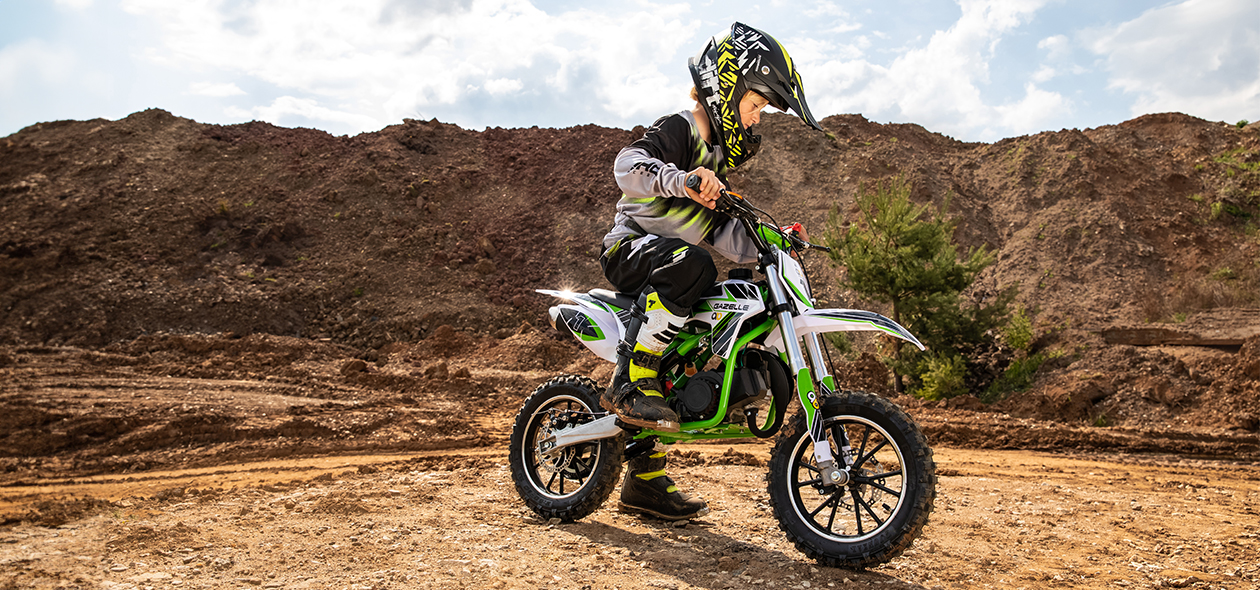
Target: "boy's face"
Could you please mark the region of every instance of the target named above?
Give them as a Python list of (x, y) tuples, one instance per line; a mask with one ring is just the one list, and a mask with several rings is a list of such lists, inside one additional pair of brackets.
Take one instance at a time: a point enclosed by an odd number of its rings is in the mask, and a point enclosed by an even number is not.
[(769, 104), (767, 100), (759, 94), (749, 90), (740, 101), (740, 117), (745, 129), (759, 123), (761, 111)]

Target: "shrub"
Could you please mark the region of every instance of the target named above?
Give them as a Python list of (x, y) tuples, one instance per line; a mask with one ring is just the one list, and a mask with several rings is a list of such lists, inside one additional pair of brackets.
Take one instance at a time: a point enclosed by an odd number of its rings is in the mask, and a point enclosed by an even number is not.
[(965, 382), (967, 371), (966, 363), (961, 356), (950, 354), (946, 355), (932, 355), (927, 357), (924, 363), (925, 367), (919, 371), (919, 377), (923, 384), (915, 394), (919, 397), (929, 400), (938, 400), (951, 398), (967, 393)]
[[(1007, 287), (982, 305), (965, 299), (962, 293), (970, 287), (979, 273), (996, 259), (983, 246), (961, 253), (954, 243), (955, 221), (946, 217), (948, 196), (940, 206), (930, 203), (920, 205), (910, 201), (911, 185), (901, 177), (877, 183), (874, 187), (862, 186), (857, 197), (858, 221), (849, 226), (834, 208), (830, 214), (824, 242), (833, 249), (829, 256), (847, 272), (841, 286), (873, 301), (889, 305), (891, 318), (917, 335), (929, 349), (942, 353), (977, 349), (982, 343), (991, 343), (998, 328), (1006, 324), (1016, 289)], [(938, 360), (925, 362), (923, 354), (911, 345), (897, 341), (890, 346), (891, 353), (881, 359), (893, 372), (896, 392), (906, 391), (902, 376), (910, 376), (926, 383), (924, 371), (960, 369), (965, 377), (967, 363)], [(939, 395), (951, 395), (963, 391), (944, 380), (945, 373), (932, 377), (935, 384), (927, 390)]]
[(1006, 343), (1013, 349), (1026, 351), (1031, 344), (1034, 337), (1033, 327), (1030, 319), (1026, 314), (1025, 308), (1021, 305), (1001, 330)]
[(1011, 393), (1028, 389), (1033, 383), (1036, 372), (1046, 360), (1046, 354), (1038, 353), (1014, 361), (1008, 366), (1003, 375), (991, 384), (981, 396), (982, 401), (989, 403), (995, 402), (1005, 398)]

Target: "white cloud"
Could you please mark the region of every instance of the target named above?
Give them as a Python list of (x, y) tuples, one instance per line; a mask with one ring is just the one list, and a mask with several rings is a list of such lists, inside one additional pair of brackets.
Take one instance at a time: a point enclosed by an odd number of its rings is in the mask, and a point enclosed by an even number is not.
[(1070, 53), (1071, 43), (1065, 35), (1059, 34), (1041, 40), (1038, 44), (1038, 48), (1047, 51), (1047, 59), (1054, 61), (1065, 59)]
[(833, 2), (825, 0), (814, 3), (816, 4), (802, 8), (793, 6), (793, 10), (798, 10), (818, 27), (821, 32), (834, 35), (846, 34), (861, 29), (862, 25), (849, 13)]
[(988, 136), (1001, 132), (1012, 123), (1024, 130), (1030, 121), (1043, 120), (1070, 106), (1062, 96), (1036, 87), (1031, 73), (1022, 98), (1012, 103), (994, 105), (986, 103), (981, 88), (989, 82), (988, 65), (1004, 35), (1028, 22), (1047, 0), (961, 0), (961, 17), (947, 29), (936, 31), (924, 46), (906, 49), (886, 66), (873, 63), (855, 47), (848, 48), (847, 55), (860, 55), (850, 60), (836, 59), (832, 47), (815, 48), (805, 43), (807, 59), (798, 57), (808, 85), (807, 93), (814, 113), (860, 112), (870, 116), (918, 123), (935, 130), (971, 137), (979, 133)]
[(670, 55), (691, 39), (696, 23), (679, 21), (687, 8), (653, 6), (600, 14), (585, 10), (551, 17), (525, 0), (474, 0), (441, 6), (404, 4), (385, 0), (346, 0), (312, 3), (289, 0), (260, 0), (254, 3), (229, 5), (211, 0), (191, 0), (173, 4), (164, 0), (124, 0), (124, 9), (154, 19), (164, 31), (164, 46), (150, 49), (149, 59), (172, 67), (192, 68), (251, 77), (293, 97), (303, 97), (320, 104), (349, 104), (364, 115), (358, 121), (394, 122), (474, 100), (507, 100), (516, 94), (565, 95), (575, 104), (602, 104), (590, 114), (608, 124), (652, 116), (685, 100), (686, 89), (667, 88), (669, 79), (657, 69), (661, 55)]
[(188, 92), (189, 94), (213, 97), (224, 97), (244, 95), (247, 94), (235, 84), (230, 82), (224, 83), (198, 82), (190, 85)]
[(1072, 104), (1060, 94), (1039, 89), (1034, 83), (1030, 82), (1025, 87), (1025, 95), (1019, 102), (1001, 105), (994, 108), (1000, 116), (999, 121), (1001, 128), (992, 130), (1004, 134), (1024, 134), (1035, 133), (1045, 129), (1047, 124), (1071, 110)]
[(384, 126), (381, 122), (353, 111), (332, 109), (321, 105), (315, 100), (286, 96), (275, 99), (270, 105), (246, 109), (231, 107), (225, 109), (225, 113), (233, 118), (262, 120), (277, 125), (300, 125), (306, 120), (340, 124), (359, 129), (378, 129)]
[(1260, 114), (1260, 4), (1230, 0), (1190, 0), (1179, 4), (1153, 9), (1113, 29), (1096, 31), (1091, 36), (1090, 50), (1103, 56), (1110, 75), (1110, 87), (1137, 96), (1130, 111), (1135, 115), (1165, 111), (1178, 111), (1202, 117), (1228, 121)]
[(967, 140), (988, 140), (1041, 130), (1036, 126), (1081, 127), (1154, 111), (1176, 110), (1216, 120), (1260, 119), (1260, 4), (1235, 0), (1161, 0), (1153, 11), (1120, 2), (1098, 11), (1074, 11), (1060, 0), (965, 0), (929, 6), (905, 2), (858, 8), (840, 0), (771, 0), (793, 10), (767, 11), (772, 3), (642, 0), (618, 5), (542, 0), (170, 0), (55, 0), (58, 33), (34, 28), (0, 44), (0, 120), (11, 129), (42, 118), (116, 116), (152, 105), (216, 123), (255, 117), (279, 124), (315, 125), (337, 133), (368, 131), (408, 118), (440, 118), (464, 127), (597, 124), (628, 128), (689, 104), (686, 61), (708, 38), (738, 19), (763, 28), (785, 43), (803, 75), (810, 106), (816, 116), (858, 112), (879, 121), (911, 122)]
[(1031, 78), (1034, 82), (1043, 83), (1053, 79), (1060, 74), (1054, 67), (1044, 65), (1038, 68)]
[(493, 95), (500, 95), (520, 92), (524, 87), (523, 83), (520, 79), (496, 78), (498, 79), (487, 80), (484, 85), (486, 91)]

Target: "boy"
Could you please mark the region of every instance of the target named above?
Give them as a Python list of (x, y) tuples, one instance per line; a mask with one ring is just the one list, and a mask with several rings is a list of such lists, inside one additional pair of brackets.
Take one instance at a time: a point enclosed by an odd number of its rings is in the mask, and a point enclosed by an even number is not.
[[(785, 49), (769, 35), (740, 23), (733, 23), (729, 36), (713, 38), (688, 64), (695, 84), (691, 96), (696, 102), (693, 109), (659, 118), (644, 136), (619, 152), (613, 171), (624, 194), (617, 205), (614, 228), (604, 237), (601, 264), (608, 280), (622, 293), (641, 293), (640, 304), (646, 317), (635, 339), (624, 344), (631, 354), (620, 354), (615, 377), (600, 402), (627, 424), (664, 431), (679, 431), (679, 418), (665, 401), (663, 387), (656, 378), (661, 356), (690, 315), (691, 308), (714, 282), (717, 272), (710, 254), (698, 245), (702, 240), (736, 263), (755, 262), (756, 250), (739, 223), (713, 210), (721, 188), (726, 188), (726, 173), (757, 153), (761, 137), (749, 132), (766, 106), (797, 113), (809, 126), (822, 130), (806, 105), (800, 77)], [(622, 507), (673, 520), (702, 516), (709, 511), (704, 502), (679, 492), (665, 472), (665, 448), (658, 444), (656, 452), (631, 459), (622, 491)], [(689, 175), (700, 179), (698, 191), (685, 187)], [(768, 235), (771, 243), (782, 243), (778, 235)]]

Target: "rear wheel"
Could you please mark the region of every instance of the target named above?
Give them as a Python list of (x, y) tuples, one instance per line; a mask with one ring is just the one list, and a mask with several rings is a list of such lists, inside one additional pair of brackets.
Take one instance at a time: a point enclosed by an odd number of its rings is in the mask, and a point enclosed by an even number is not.
[(624, 435), (583, 443), (546, 453), (540, 451), (540, 444), (561, 428), (591, 421), (608, 413), (599, 408), (599, 390), (593, 381), (583, 376), (563, 375), (542, 384), (527, 398), (517, 416), (509, 445), (509, 462), (517, 491), (528, 506), (543, 518), (570, 521), (581, 519), (597, 509), (606, 501), (618, 482), (626, 440)]
[(824, 486), (813, 452), (813, 444), (803, 414), (797, 414), (786, 433), (779, 440), (771, 457), (768, 486), (771, 503), (781, 528), (801, 552), (825, 565), (840, 567), (866, 567), (884, 563), (900, 555), (920, 535), (933, 508), (936, 482), (935, 467), (927, 440), (910, 417), (893, 403), (865, 392), (843, 392), (827, 400), (822, 409), (822, 427), (837, 463), (843, 467), (846, 446), (854, 459), (845, 472), (849, 480), (845, 485)]

